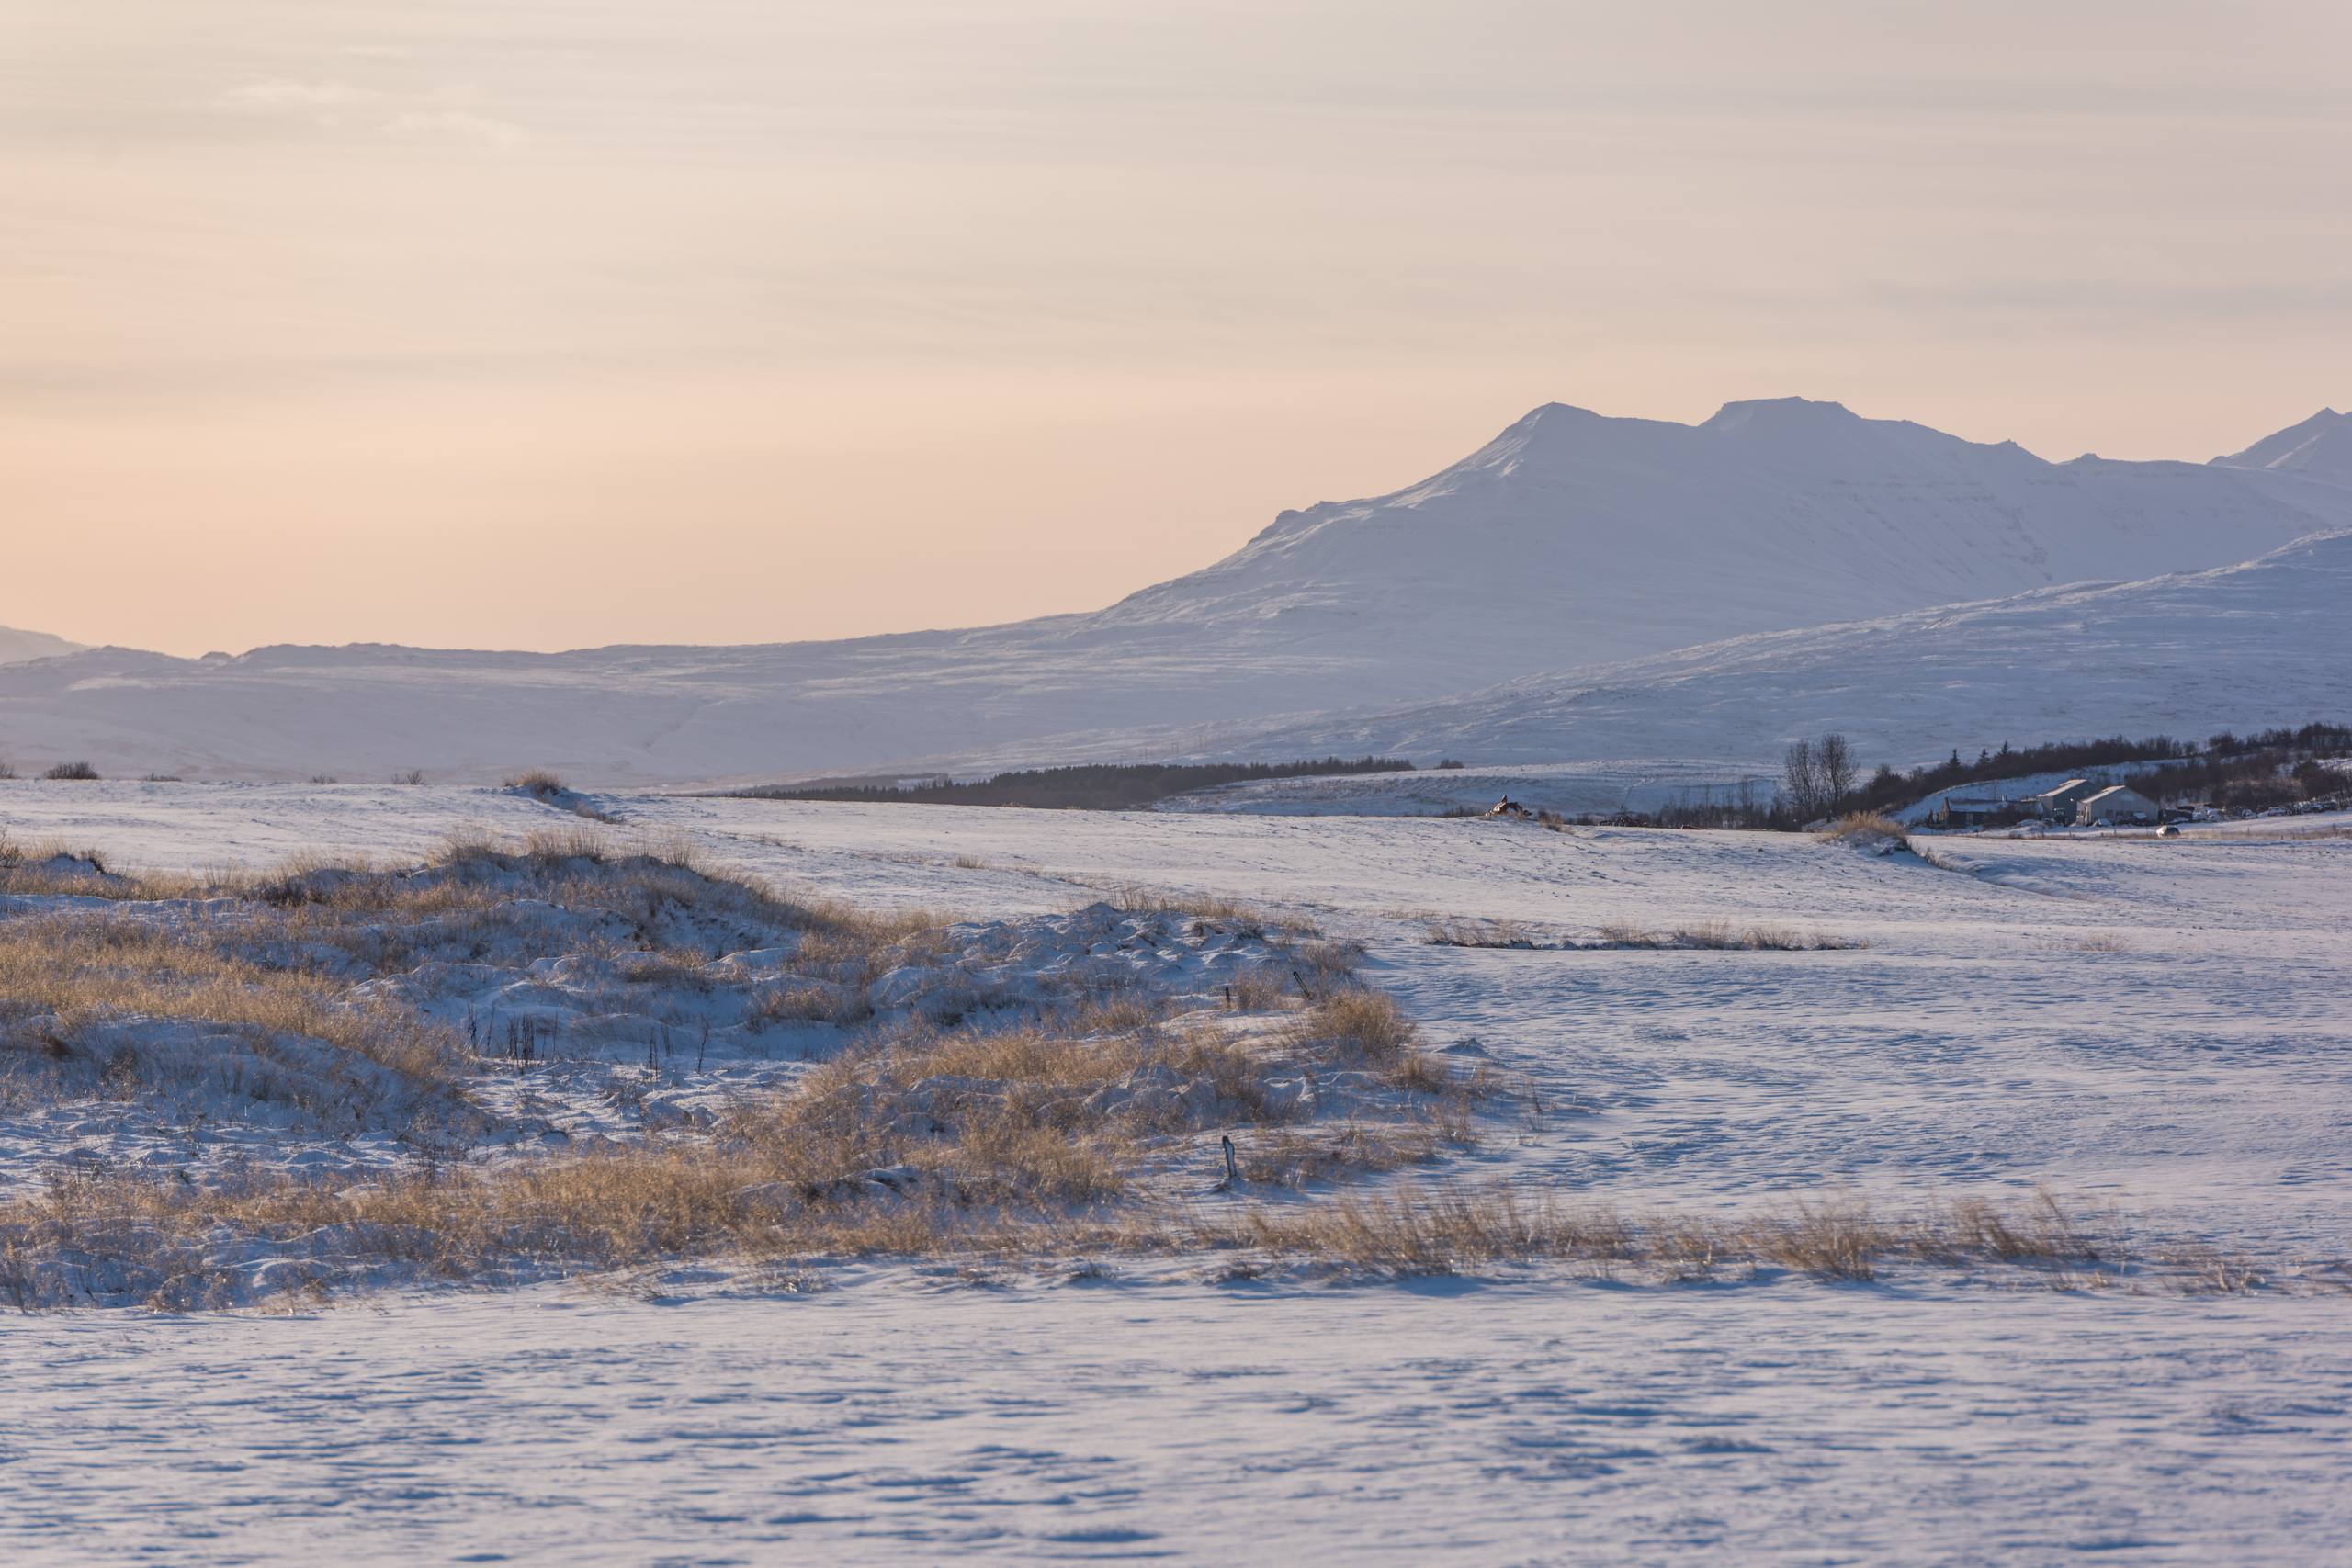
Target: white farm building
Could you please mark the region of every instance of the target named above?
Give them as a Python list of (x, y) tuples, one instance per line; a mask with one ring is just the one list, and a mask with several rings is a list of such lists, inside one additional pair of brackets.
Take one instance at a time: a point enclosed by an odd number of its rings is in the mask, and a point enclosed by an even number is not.
[(2076, 807), (2078, 825), (2109, 824), (2139, 821), (2154, 822), (2160, 814), (2155, 802), (2128, 786), (2114, 785), (2085, 796)]

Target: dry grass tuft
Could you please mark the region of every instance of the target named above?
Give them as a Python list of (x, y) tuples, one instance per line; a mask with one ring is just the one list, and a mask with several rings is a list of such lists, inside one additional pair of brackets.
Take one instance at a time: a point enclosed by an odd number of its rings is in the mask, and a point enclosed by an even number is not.
[(1324, 995), (1294, 1018), (1280, 1032), (1283, 1050), (1292, 1057), (1319, 1066), (1371, 1072), (1396, 1089), (1420, 1095), (1483, 1098), (1489, 1089), (1486, 1082), (1457, 1079), (1441, 1060), (1421, 1048), (1417, 1027), (1388, 994), (1358, 986)]
[(1295, 931), (1306, 935), (1306, 928), (1273, 916), (1259, 907), (1239, 900), (1207, 895), (1175, 893), (1132, 886), (1117, 887), (1108, 902), (1123, 913), (1183, 915), (1204, 920), (1225, 922), (1262, 931), (1288, 926)]
[(1508, 919), (1476, 920), (1447, 918), (1433, 920), (1426, 927), (1425, 941), (1432, 945), (1471, 948), (1507, 949), (1533, 949), (1540, 945), (1534, 935), (1518, 921)]
[[(1781, 1213), (1736, 1220), (1664, 1215), (1629, 1221), (1612, 1210), (1566, 1208), (1547, 1194), (1523, 1195), (1503, 1188), (1428, 1192), (1408, 1187), (1382, 1195), (1351, 1195), (1304, 1208), (1248, 1211), (1195, 1221), (1190, 1237), (1197, 1246), (1254, 1249), (1278, 1260), (1329, 1263), (1401, 1274), (1449, 1273), (1495, 1264), (1566, 1260), (1647, 1266), (1671, 1280), (1702, 1278), (1727, 1267), (1790, 1269), (1826, 1281), (1868, 1282), (1885, 1262), (2011, 1266), (2071, 1271), (2121, 1263), (2045, 1191), (2019, 1213), (1974, 1200), (1907, 1216), (1880, 1216), (1858, 1201), (1799, 1201)], [(2207, 1274), (2192, 1270), (2182, 1280), (2192, 1287)], [(2226, 1267), (2211, 1277), (2233, 1278)]]
[(332, 983), (289, 970), (267, 968), (236, 955), (205, 936), (182, 940), (150, 925), (98, 917), (58, 916), (0, 921), (0, 990), (21, 1021), (1, 1045), (32, 1032), (51, 1049), (68, 1050), (95, 1021), (143, 1017), (234, 1026), (315, 1039), (421, 1081), (448, 1083), (462, 1067), (465, 1054), (451, 1036), (396, 1010), (353, 1003)]
[(1765, 925), (1739, 928), (1724, 921), (1713, 921), (1664, 932), (1618, 921), (1602, 924), (1598, 936), (1602, 946), (1646, 950), (1767, 951), (1786, 952), (1842, 951), (1868, 946), (1866, 942), (1798, 931), (1785, 926)]
[(1465, 1112), (1455, 1116), (1433, 1114), (1425, 1119), (1396, 1124), (1345, 1124), (1336, 1128), (1280, 1127), (1261, 1131), (1241, 1141), (1237, 1159), (1241, 1180), (1252, 1185), (1292, 1188), (1338, 1182), (1437, 1161), (1448, 1147), (1469, 1146), (1477, 1141)]
[[(28, 1308), (130, 1282), (158, 1307), (226, 1304), (235, 1283), (207, 1258), (225, 1237), (334, 1239), (332, 1254), (312, 1247), (320, 1287), (383, 1269), (484, 1281), (636, 1267), (688, 1257), (727, 1255), (756, 1259), (888, 1255), (1036, 1261), (1082, 1252), (1238, 1255), (1227, 1273), (1260, 1276), (1279, 1266), (1326, 1266), (1390, 1276), (1452, 1274), (1506, 1265), (1570, 1262), (1642, 1270), (1659, 1283), (1708, 1278), (1722, 1270), (1786, 1269), (1827, 1281), (1869, 1282), (1889, 1263), (2018, 1269), (2060, 1289), (2111, 1280), (2132, 1262), (2114, 1242), (2096, 1244), (2048, 1194), (2020, 1213), (1978, 1201), (1908, 1215), (1878, 1215), (1856, 1201), (1800, 1202), (1782, 1213), (1739, 1219), (1660, 1215), (1637, 1219), (1504, 1188), (1387, 1190), (1272, 1208), (1250, 1206), (1211, 1213), (992, 1202), (963, 1186), (954, 1159), (842, 1178), (824, 1175), (840, 1152), (805, 1146), (806, 1123), (790, 1122), (716, 1145), (641, 1147), (496, 1170), (427, 1168), (341, 1192), (294, 1180), (209, 1190), (122, 1175), (77, 1175), (0, 1206), (0, 1297)], [(1282, 1133), (1252, 1140), (1247, 1179), (1293, 1187), (1431, 1157), (1438, 1140), (1410, 1131), (1341, 1129), (1336, 1135)], [(992, 1118), (977, 1126), (963, 1146), (999, 1172), (1019, 1169), (1031, 1191), (1098, 1198), (1122, 1190), (1102, 1151), (1042, 1129)], [(2195, 1248), (2162, 1258), (2165, 1280), (2188, 1292), (2254, 1290), (2264, 1281), (2249, 1265)], [(49, 1263), (63, 1247), (76, 1260), (63, 1270)]]
[(1907, 831), (1902, 824), (1882, 812), (1854, 812), (1844, 815), (1816, 835), (1818, 841), (1837, 842), (1859, 840), (1881, 839), (1891, 840), (1905, 847), (1908, 846)]

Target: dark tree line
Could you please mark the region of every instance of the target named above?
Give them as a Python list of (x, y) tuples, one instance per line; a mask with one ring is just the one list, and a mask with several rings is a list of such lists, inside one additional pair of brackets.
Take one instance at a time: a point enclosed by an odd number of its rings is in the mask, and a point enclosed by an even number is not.
[(958, 783), (946, 779), (904, 787), (879, 784), (765, 785), (737, 793), (755, 798), (820, 801), (952, 805), (1100, 810), (1141, 809), (1174, 795), (1222, 784), (1298, 776), (1413, 772), (1411, 761), (1369, 756), (1357, 759), (1330, 758), (1276, 763), (1144, 764), (1080, 765), (1006, 773), (983, 781)]
[(2203, 746), (2162, 735), (2135, 739), (2120, 736), (2017, 748), (2007, 742), (1967, 761), (1956, 747), (1944, 761), (1900, 772), (1883, 763), (1864, 778), (1846, 737), (1836, 732), (1795, 741), (1786, 749), (1779, 789), (1768, 795), (1744, 784), (1734, 796), (1682, 796), (1655, 815), (1657, 825), (1790, 829), (1848, 813), (1890, 813), (1939, 791), (1997, 780), (2141, 762), (2158, 764), (2132, 777), (2134, 787), (2162, 802), (2205, 801), (2225, 810), (2256, 809), (2344, 795), (2352, 781), (2320, 760), (2352, 755), (2352, 726), (2315, 721), (2297, 728), (2215, 734)]
[(2211, 738), (2204, 752), (2156, 769), (2133, 780), (2133, 786), (2159, 802), (2202, 801), (2224, 811), (2254, 811), (2344, 796), (2352, 792), (2352, 777), (2322, 761), (2352, 756), (2352, 726), (2315, 723), (2295, 729), (2277, 728), (2242, 737), (2226, 731)]

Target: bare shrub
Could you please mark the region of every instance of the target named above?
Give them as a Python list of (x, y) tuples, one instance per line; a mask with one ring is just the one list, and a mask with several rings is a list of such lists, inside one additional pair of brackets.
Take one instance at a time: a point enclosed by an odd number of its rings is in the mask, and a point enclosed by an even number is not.
[(53, 781), (96, 781), (101, 777), (93, 764), (85, 761), (60, 761), (48, 769), (42, 775), (44, 779)]
[(503, 781), (503, 787), (544, 799), (550, 799), (570, 793), (562, 780), (549, 770), (532, 769), (508, 777)]

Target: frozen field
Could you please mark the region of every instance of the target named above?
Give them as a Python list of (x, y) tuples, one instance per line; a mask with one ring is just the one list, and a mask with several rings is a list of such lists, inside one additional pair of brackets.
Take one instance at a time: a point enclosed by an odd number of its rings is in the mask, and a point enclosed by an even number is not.
[[(1046, 813), (614, 796), (615, 834), (689, 839), (715, 862), (877, 907), (943, 908), (993, 919), (1069, 911), (1126, 888), (1235, 897), (1295, 913), (1369, 948), (1368, 976), (1398, 996), (1439, 1049), (1496, 1062), (1514, 1088), (1478, 1145), (1416, 1181), (1504, 1181), (1641, 1213), (1733, 1214), (1858, 1198), (1894, 1210), (1964, 1194), (2027, 1201), (2042, 1185), (2131, 1246), (2135, 1262), (2098, 1280), (1923, 1263), (1847, 1284), (1743, 1269), (1680, 1284), (1595, 1266), (1518, 1266), (1406, 1280), (1330, 1272), (1250, 1280), (1199, 1262), (1088, 1258), (1002, 1271), (876, 1263), (676, 1269), (502, 1291), (396, 1291), (334, 1306), (168, 1316), (89, 1309), (0, 1319), (0, 1559), (32, 1562), (537, 1561), (727, 1562), (1102, 1560), (1545, 1562), (1579, 1561), (2303, 1562), (2335, 1560), (2352, 1525), (2352, 839), (1942, 839), (1936, 865), (1786, 835), (1651, 832), (1391, 818)], [(463, 827), (514, 833), (550, 824), (547, 807), (492, 791), (342, 787), (9, 784), (0, 825), (23, 840), (60, 837), (154, 870), (269, 864), (299, 853), (418, 856)], [(1865, 945), (1798, 952), (1560, 948), (1616, 926), (1667, 931), (1770, 925)], [(1431, 921), (1478, 922), (1531, 948), (1431, 946)], [(18, 1166), (70, 1156), (55, 1133), (12, 1145)]]

